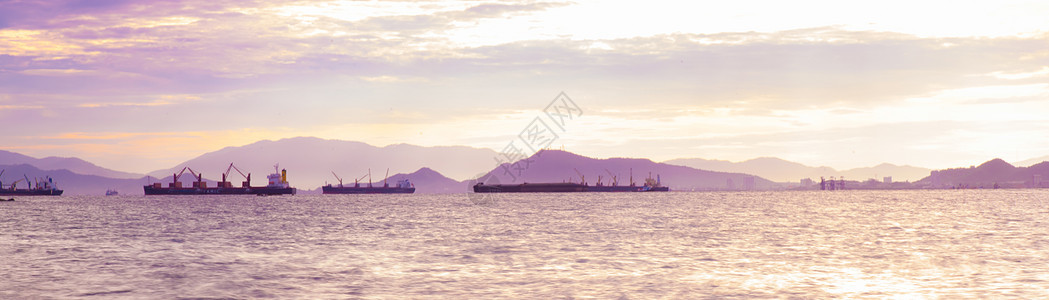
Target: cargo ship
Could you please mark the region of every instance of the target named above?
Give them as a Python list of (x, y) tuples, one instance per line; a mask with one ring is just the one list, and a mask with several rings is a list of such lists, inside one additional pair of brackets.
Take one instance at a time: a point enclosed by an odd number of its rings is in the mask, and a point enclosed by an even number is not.
[(483, 183), (478, 183), (473, 186), (474, 193), (531, 193), (554, 192), (586, 192), (586, 185), (575, 183), (568, 182), (564, 183), (533, 183), (511, 184), (496, 184), (486, 185)]
[(482, 182), (474, 185), (473, 189), (475, 193), (522, 193), (561, 192), (650, 192), (669, 191), (669, 187), (661, 186), (658, 174), (656, 179), (648, 178), (643, 186), (639, 186), (635, 185), (631, 177), (631, 183), (627, 186), (619, 186), (613, 175), (613, 185), (602, 185), (600, 175), (597, 186), (591, 186), (586, 183), (585, 177), (580, 174), (581, 183), (566, 182), (560, 183), (533, 183), (511, 184), (494, 184), (486, 185)]
[[(161, 183), (157, 182), (143, 187), (145, 195), (217, 195), (240, 194), (273, 195), (281, 195), (296, 194), (296, 189), (290, 186), (287, 180), (287, 174), (286, 170), (282, 169), (278, 171), (279, 165), (274, 165), (275, 172), (267, 176), (268, 181), (268, 185), (254, 187), (250, 185), (251, 178), (249, 173), (245, 175), (231, 163), (226, 172), (222, 174), (222, 181), (217, 182), (217, 186), (211, 187), (207, 186), (207, 182), (203, 181), (202, 174), (198, 173), (187, 167), (185, 167), (178, 173), (173, 174), (173, 182), (169, 183), (167, 187), (163, 187)], [(234, 187), (231, 182), (226, 181), (231, 170), (235, 170), (242, 175), (245, 179), (240, 187)], [(177, 181), (186, 170), (196, 177), (196, 181), (192, 183), (192, 187), (183, 187), (181, 182)]]
[[(29, 186), (31, 182), (27, 176), (23, 175), (24, 178), (11, 183), (10, 188), (3, 188), (3, 183), (0, 181), (0, 196), (11, 196), (15, 195), (28, 196), (57, 196), (62, 195), (63, 190), (57, 189), (51, 177), (45, 177), (46, 180), (36, 180), (36, 187)], [(16, 184), (25, 180), (28, 188), (22, 189), (16, 188)], [(3, 170), (0, 170), (0, 177), (3, 173)]]
[[(333, 172), (332, 173), (339, 182), (338, 187), (328, 184), (322, 187), (322, 194), (386, 194), (405, 193), (409, 194), (415, 192), (415, 187), (408, 179), (398, 180), (395, 186), (389, 186), (387, 182), (389, 170), (387, 168), (387, 178), (383, 180), (383, 187), (375, 187), (371, 185), (370, 168), (368, 174), (357, 179), (352, 187), (343, 185), (343, 180)], [(365, 186), (361, 186), (359, 181), (365, 177), (369, 177), (369, 183)]]

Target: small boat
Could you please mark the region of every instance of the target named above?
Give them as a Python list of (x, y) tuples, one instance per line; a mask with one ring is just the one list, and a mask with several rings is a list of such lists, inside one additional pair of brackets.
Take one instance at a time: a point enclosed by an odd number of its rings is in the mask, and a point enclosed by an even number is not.
[(0, 201), (13, 201), (16, 199), (12, 198), (8, 198), (10, 199), (0, 199)]
[(105, 194), (107, 196), (115, 196), (119, 195), (119, 192), (117, 190), (113, 189), (107, 189), (107, 190)]

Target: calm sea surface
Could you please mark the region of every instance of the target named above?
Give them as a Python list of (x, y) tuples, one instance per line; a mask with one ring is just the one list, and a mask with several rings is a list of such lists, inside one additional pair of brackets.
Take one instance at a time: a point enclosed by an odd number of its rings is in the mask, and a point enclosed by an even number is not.
[(395, 298), (576, 298), (587, 297), (643, 299), (654, 298), (1049, 298), (1049, 190), (967, 190), (963, 191), (898, 191), (527, 194), (502, 194), (482, 199), (458, 195), (355, 195), (115, 197), (94, 196), (24, 197), (0, 205), (0, 298)]

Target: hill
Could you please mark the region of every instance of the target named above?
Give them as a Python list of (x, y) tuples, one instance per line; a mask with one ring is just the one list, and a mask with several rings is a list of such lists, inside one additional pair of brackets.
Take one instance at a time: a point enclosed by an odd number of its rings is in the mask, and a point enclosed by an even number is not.
[(920, 179), (929, 175), (930, 169), (908, 166), (899, 166), (885, 163), (872, 167), (858, 168), (841, 171), (828, 167), (813, 167), (772, 157), (763, 157), (739, 162), (733, 162), (721, 160), (710, 160), (698, 158), (691, 158), (668, 160), (663, 163), (685, 166), (705, 170), (751, 174), (779, 182), (796, 182), (801, 179), (806, 178), (816, 179), (830, 176), (851, 178), (857, 180), (864, 180), (872, 177), (881, 181), (881, 177), (892, 176), (895, 181), (911, 181)]
[(27, 164), (42, 170), (57, 170), (64, 169), (76, 174), (87, 175), (94, 175), (103, 177), (123, 179), (131, 179), (140, 178), (146, 175), (117, 171), (104, 168), (78, 158), (48, 157), (38, 159), (21, 154), (8, 151), (0, 150), (0, 165), (12, 165)]
[(997, 185), (1004, 187), (1048, 187), (1045, 181), (1049, 179), (1049, 162), (1044, 162), (1027, 167), (1016, 167), (1000, 159), (996, 158), (974, 167), (949, 169), (932, 171), (930, 175), (917, 182), (917, 184), (938, 188), (951, 187), (977, 187), (990, 188)]
[(770, 189), (779, 188), (777, 184), (766, 179), (745, 174), (700, 170), (688, 167), (654, 162), (648, 159), (622, 158), (596, 159), (558, 150), (543, 150), (526, 159), (520, 160), (514, 164), (505, 163), (486, 173), (495, 178), (491, 183), (501, 183), (546, 182), (580, 182), (581, 178), (577, 175), (576, 170), (585, 176), (585, 181), (591, 185), (596, 185), (599, 179), (604, 184), (611, 184), (613, 180), (617, 180), (619, 185), (629, 185), (631, 169), (636, 184), (641, 185), (649, 174), (654, 178), (659, 177), (664, 186), (669, 186), (673, 190), (724, 190), (745, 189), (751, 185), (754, 189)]
[(410, 174), (397, 174), (390, 177), (387, 181), (392, 185), (399, 180), (406, 179), (413, 183), (416, 188), (416, 193), (432, 194), (433, 193), (461, 193), (465, 191), (463, 187), (464, 183), (447, 177), (429, 168), (422, 168)]
[(1041, 156), (1043, 157), (1038, 157), (1025, 160), (1013, 163), (1012, 164), (1012, 165), (1020, 167), (1025, 167), (1032, 166), (1039, 163), (1047, 161), (1049, 161), (1049, 156)]

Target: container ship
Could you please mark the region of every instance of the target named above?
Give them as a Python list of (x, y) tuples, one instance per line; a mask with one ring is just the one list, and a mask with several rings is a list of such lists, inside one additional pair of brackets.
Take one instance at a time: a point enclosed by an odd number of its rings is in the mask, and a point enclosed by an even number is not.
[[(202, 175), (185, 166), (179, 173), (173, 174), (173, 182), (169, 183), (167, 187), (163, 187), (161, 183), (157, 182), (143, 187), (145, 195), (191, 195), (236, 194), (277, 195), (296, 194), (296, 189), (290, 186), (287, 180), (287, 174), (286, 170), (282, 169), (278, 171), (279, 165), (274, 165), (275, 172), (267, 176), (269, 185), (254, 187), (250, 185), (251, 178), (249, 173), (245, 175), (231, 163), (226, 172), (222, 174), (222, 181), (218, 182), (216, 187), (209, 187), (206, 182), (202, 180)], [(231, 170), (235, 170), (242, 175), (245, 179), (240, 187), (233, 187), (231, 182), (226, 181)], [(177, 181), (186, 170), (196, 177), (196, 181), (192, 183), (192, 187), (183, 187), (181, 182)]]
[[(63, 190), (57, 189), (51, 177), (45, 177), (46, 180), (36, 180), (36, 188), (29, 186), (31, 182), (27, 176), (23, 175), (24, 178), (16, 181), (10, 184), (10, 188), (3, 188), (3, 183), (0, 181), (0, 196), (12, 196), (16, 195), (27, 196), (57, 196), (62, 195)], [(20, 189), (16, 188), (16, 185), (24, 180), (26, 183), (28, 188)], [(0, 177), (3, 173), (3, 170), (0, 170)]]
[(531, 192), (650, 192), (669, 191), (669, 187), (661, 186), (658, 174), (656, 179), (648, 178), (643, 186), (636, 186), (631, 177), (631, 183), (627, 186), (619, 186), (617, 181), (615, 180), (616, 176), (612, 176), (614, 181), (612, 185), (602, 185), (600, 177), (596, 186), (591, 186), (586, 184), (585, 177), (580, 174), (582, 183), (563, 182), (565, 183), (533, 183), (511, 184), (494, 184), (486, 185), (482, 183), (478, 183), (473, 186), (474, 193), (517, 193), (522, 192), (526, 193)]
[[(333, 172), (332, 173), (339, 182), (338, 187), (328, 184), (322, 187), (322, 194), (386, 194), (405, 193), (409, 194), (415, 192), (415, 187), (408, 179), (398, 180), (395, 186), (390, 187), (384, 178), (383, 187), (375, 187), (371, 185), (370, 168), (368, 174), (357, 179), (352, 187), (343, 185), (343, 180)], [(361, 186), (359, 181), (365, 177), (369, 177), (369, 183), (365, 186)], [(387, 168), (387, 180), (389, 170)]]

